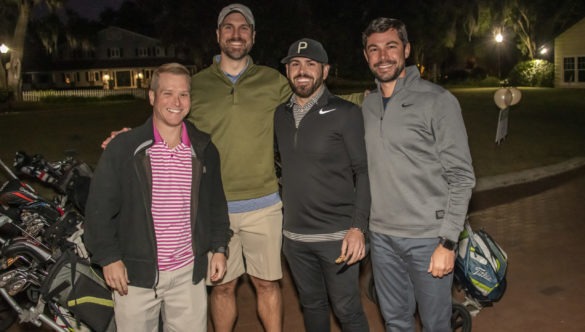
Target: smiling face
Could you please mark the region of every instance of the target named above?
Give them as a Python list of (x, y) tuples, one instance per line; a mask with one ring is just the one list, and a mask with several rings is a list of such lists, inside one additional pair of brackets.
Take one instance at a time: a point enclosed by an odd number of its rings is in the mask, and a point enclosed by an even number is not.
[(153, 117), (155, 126), (160, 130), (164, 128), (176, 127), (181, 126), (182, 121), (188, 113), (190, 108), (190, 78), (185, 75), (181, 75), (170, 73), (160, 73), (156, 90), (157, 91), (149, 90), (149, 97), (150, 103), (153, 107)]
[(294, 57), (286, 65), (287, 76), (291, 87), (294, 93), (300, 98), (305, 99), (312, 97), (315, 92), (322, 86), (328, 75), (329, 68), (329, 64), (323, 64), (305, 57)]
[(216, 31), (218, 43), (220, 47), (222, 57), (224, 56), (234, 60), (239, 60), (245, 57), (250, 51), (254, 43), (255, 33), (253, 26), (249, 24), (241, 13), (234, 12), (226, 16), (224, 20)]
[(410, 53), (410, 43), (403, 44), (396, 29), (390, 29), (384, 32), (373, 33), (367, 37), (364, 54), (370, 69), (376, 78), (382, 83), (394, 82), (399, 77), (405, 76), (405, 63)]

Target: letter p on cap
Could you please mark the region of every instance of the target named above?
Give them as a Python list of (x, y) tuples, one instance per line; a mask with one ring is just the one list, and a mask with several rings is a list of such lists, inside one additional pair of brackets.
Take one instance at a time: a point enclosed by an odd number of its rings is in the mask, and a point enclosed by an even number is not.
[(307, 48), (308, 46), (307, 42), (303, 41), (302, 41), (298, 43), (297, 53), (299, 53), (300, 54), (302, 50)]

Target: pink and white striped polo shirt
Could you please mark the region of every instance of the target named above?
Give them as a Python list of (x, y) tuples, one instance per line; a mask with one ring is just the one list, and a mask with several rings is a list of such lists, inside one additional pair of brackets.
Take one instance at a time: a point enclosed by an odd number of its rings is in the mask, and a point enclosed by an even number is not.
[(182, 126), (181, 143), (171, 150), (154, 126), (154, 144), (149, 150), (152, 173), (152, 214), (157, 244), (158, 268), (162, 271), (169, 271), (179, 269), (193, 262), (194, 258), (192, 247), (191, 222), (190, 223), (191, 200), (192, 163), (191, 145), (184, 122)]

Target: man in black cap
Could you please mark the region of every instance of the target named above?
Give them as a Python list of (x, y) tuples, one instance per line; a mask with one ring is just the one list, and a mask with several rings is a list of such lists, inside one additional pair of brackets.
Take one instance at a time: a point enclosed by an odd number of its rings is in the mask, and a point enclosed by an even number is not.
[(305, 38), (293, 43), (282, 63), (286, 64), (286, 72), (293, 94), (290, 100), (277, 108), (274, 121), (276, 138), (282, 162), (282, 174), (284, 213), (283, 238), (283, 251), (293, 275), (303, 311), (306, 331), (330, 331), (329, 302), (344, 331), (369, 331), (368, 323), (361, 304), (359, 286), (359, 262), (366, 255), (365, 233), (367, 229), (370, 200), (363, 122), (360, 108), (354, 104), (332, 95), (323, 83), (329, 73), (328, 56), (320, 42)]

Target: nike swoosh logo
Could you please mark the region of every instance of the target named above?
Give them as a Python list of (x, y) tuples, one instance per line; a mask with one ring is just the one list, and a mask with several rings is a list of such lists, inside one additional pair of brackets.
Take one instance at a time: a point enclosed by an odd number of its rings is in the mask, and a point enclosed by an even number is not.
[(404, 108), (409, 107), (413, 105), (412, 103), (403, 103), (402, 106)]
[(323, 115), (336, 110), (335, 108), (333, 109), (325, 110), (321, 109), (319, 112), (319, 114)]

